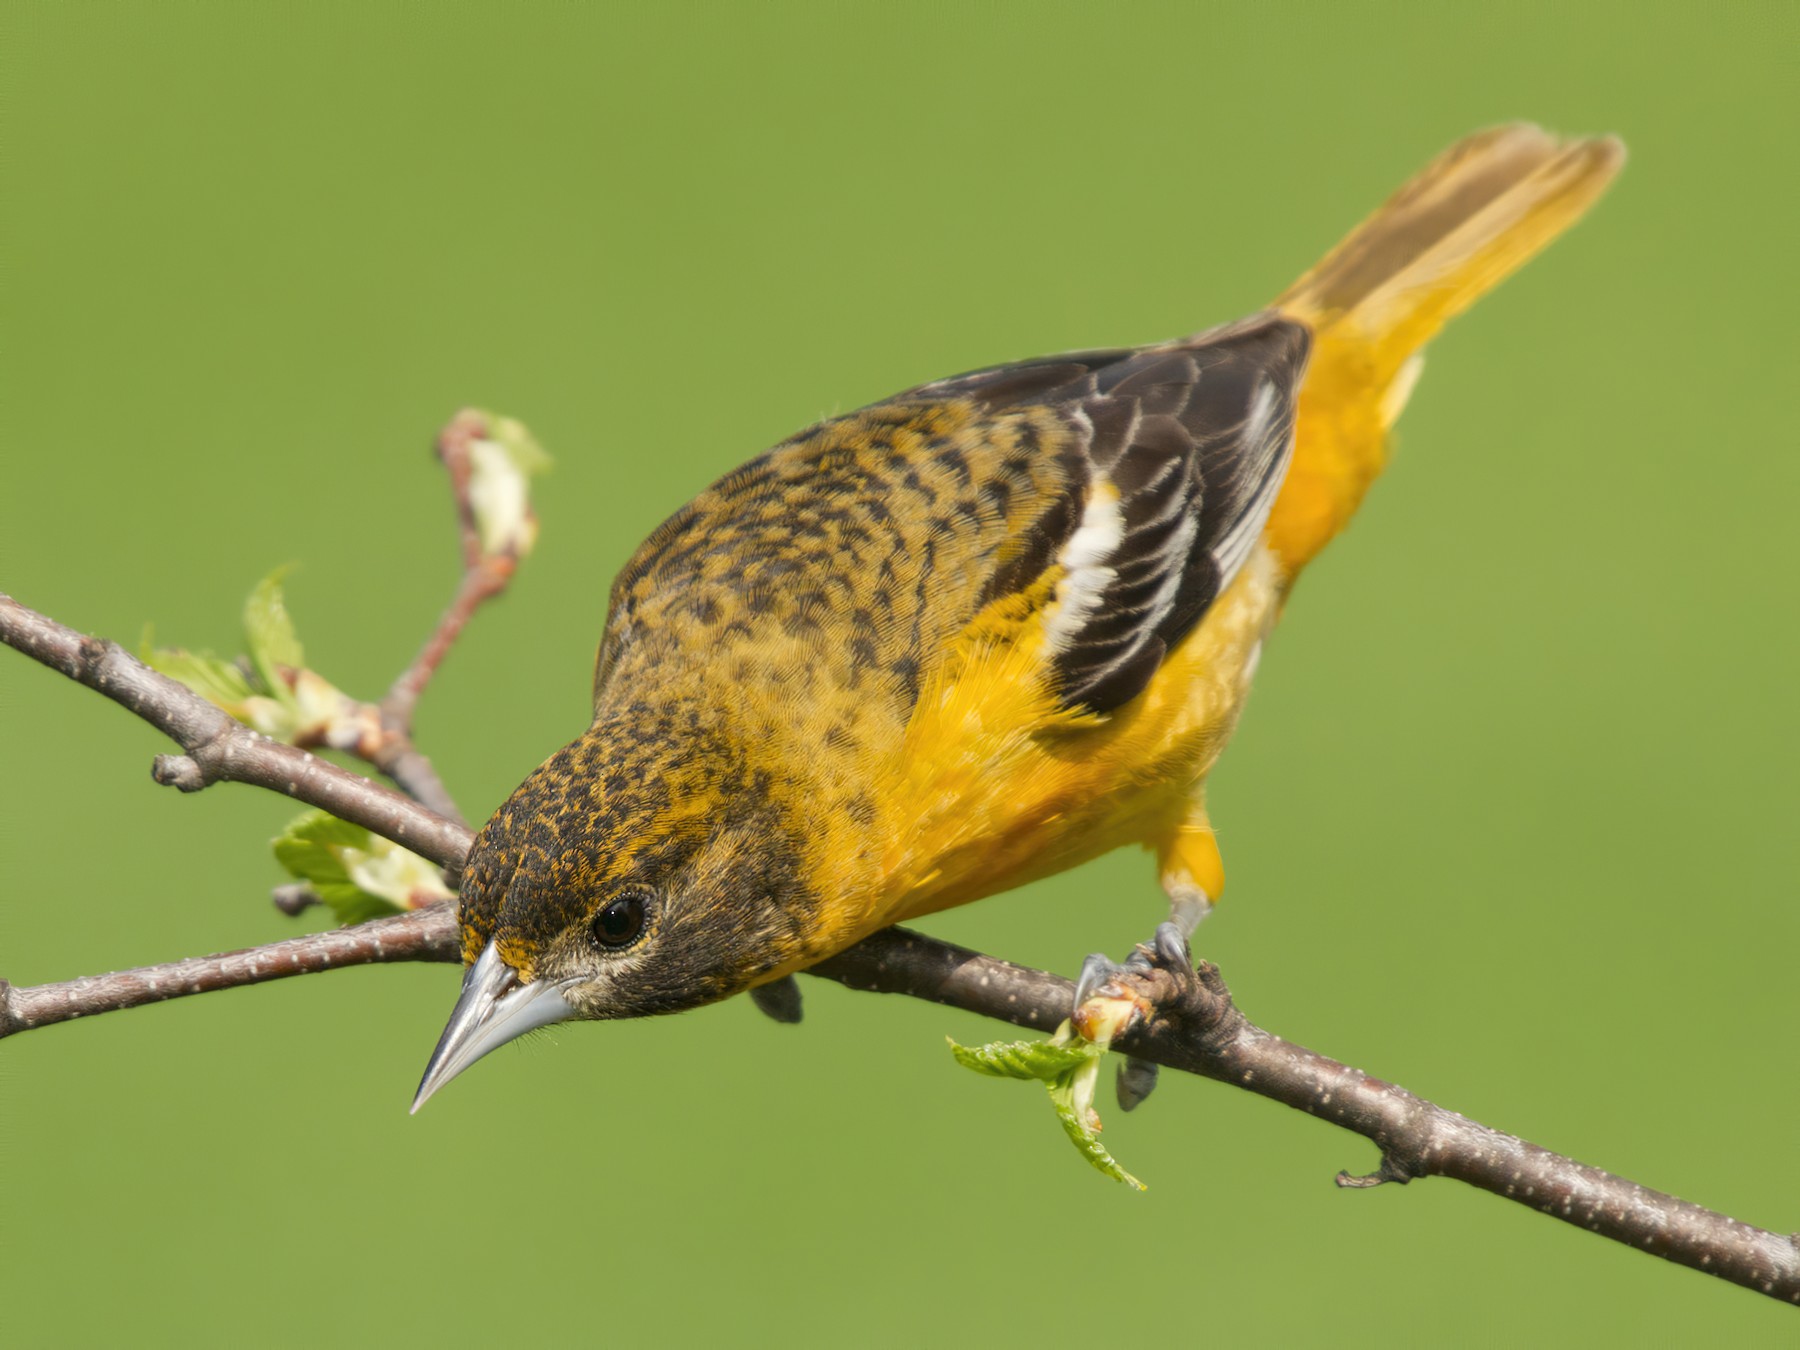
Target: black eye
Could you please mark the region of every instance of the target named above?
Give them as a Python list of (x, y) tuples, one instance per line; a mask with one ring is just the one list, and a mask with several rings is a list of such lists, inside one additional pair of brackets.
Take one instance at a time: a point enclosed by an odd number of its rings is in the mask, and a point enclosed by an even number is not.
[(591, 926), (595, 940), (603, 947), (620, 948), (628, 946), (640, 936), (645, 926), (648, 898), (643, 891), (633, 890), (609, 901), (594, 917)]

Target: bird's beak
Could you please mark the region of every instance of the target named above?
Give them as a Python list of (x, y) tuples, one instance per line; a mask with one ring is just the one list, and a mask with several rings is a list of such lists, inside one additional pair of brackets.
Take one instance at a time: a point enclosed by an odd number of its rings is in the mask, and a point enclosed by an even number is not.
[(529, 1031), (576, 1017), (576, 1011), (553, 983), (522, 983), (491, 942), (465, 973), (461, 994), (426, 1068), (410, 1111), (415, 1113), (433, 1093), (485, 1054)]

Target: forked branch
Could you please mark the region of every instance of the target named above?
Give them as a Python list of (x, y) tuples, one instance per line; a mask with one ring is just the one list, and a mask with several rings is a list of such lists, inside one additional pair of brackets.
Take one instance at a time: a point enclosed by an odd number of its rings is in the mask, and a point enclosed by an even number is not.
[(0, 593), (0, 641), (115, 701), (166, 734), (180, 746), (183, 754), (156, 756), (151, 771), (156, 782), (191, 793), (221, 781), (237, 781), (275, 791), (367, 828), (445, 866), (457, 870), (473, 836), (466, 826), (442, 817), (405, 796), (293, 746), (264, 737), (181, 684), (149, 668), (115, 642), (82, 635)]

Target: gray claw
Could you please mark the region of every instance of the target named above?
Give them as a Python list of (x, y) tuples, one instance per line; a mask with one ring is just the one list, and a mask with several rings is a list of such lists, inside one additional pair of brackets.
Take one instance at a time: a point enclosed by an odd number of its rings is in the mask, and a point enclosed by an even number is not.
[[(1084, 961), (1076, 988), (1075, 1005), (1079, 1008), (1109, 980), (1121, 974), (1143, 975), (1160, 968), (1179, 974), (1193, 969), (1187, 934), (1191, 925), (1184, 922), (1186, 915), (1180, 914), (1159, 925), (1151, 942), (1137, 946), (1122, 964), (1113, 962), (1103, 954), (1092, 954)], [(1152, 1094), (1158, 1081), (1159, 1067), (1150, 1061), (1127, 1057), (1119, 1066), (1115, 1085), (1117, 1102), (1122, 1110), (1132, 1111)]]
[(1161, 964), (1179, 969), (1192, 969), (1191, 952), (1187, 936), (1177, 922), (1166, 921), (1158, 926), (1154, 937), (1155, 957)]
[(1155, 1088), (1158, 1080), (1159, 1066), (1154, 1062), (1133, 1058), (1126, 1058), (1119, 1066), (1116, 1078), (1116, 1099), (1121, 1109), (1128, 1112), (1143, 1102)]
[(1104, 984), (1115, 976), (1120, 968), (1103, 953), (1093, 953), (1085, 958), (1076, 985), (1073, 1005), (1078, 1008), (1090, 998)]
[(752, 1002), (763, 1013), (780, 1024), (796, 1024), (802, 1021), (803, 1013), (802, 993), (796, 979), (790, 975), (749, 990)]

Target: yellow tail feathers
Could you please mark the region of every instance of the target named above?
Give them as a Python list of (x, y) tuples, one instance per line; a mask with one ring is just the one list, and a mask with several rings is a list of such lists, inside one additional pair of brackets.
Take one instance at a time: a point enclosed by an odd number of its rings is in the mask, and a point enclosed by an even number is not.
[(1281, 297), (1277, 308), (1312, 325), (1317, 332), (1368, 343), (1379, 349), (1378, 365), (1391, 373), (1443, 324), (1539, 251), (1583, 214), (1614, 177), (1624, 160), (1624, 145), (1612, 136), (1564, 143), (1536, 126), (1515, 124), (1479, 132), (1447, 150), (1389, 200)]
[(1419, 368), (1414, 354), (1450, 319), (1515, 270), (1578, 219), (1606, 188), (1625, 160), (1624, 145), (1614, 137), (1563, 141), (1535, 126), (1516, 124), (1480, 131), (1441, 154), (1283, 295), (1275, 307), (1314, 329), (1314, 352), (1301, 399), (1294, 461), (1266, 535), (1291, 574), (1297, 572), (1346, 523), (1385, 461), (1386, 433), (1403, 407)]

